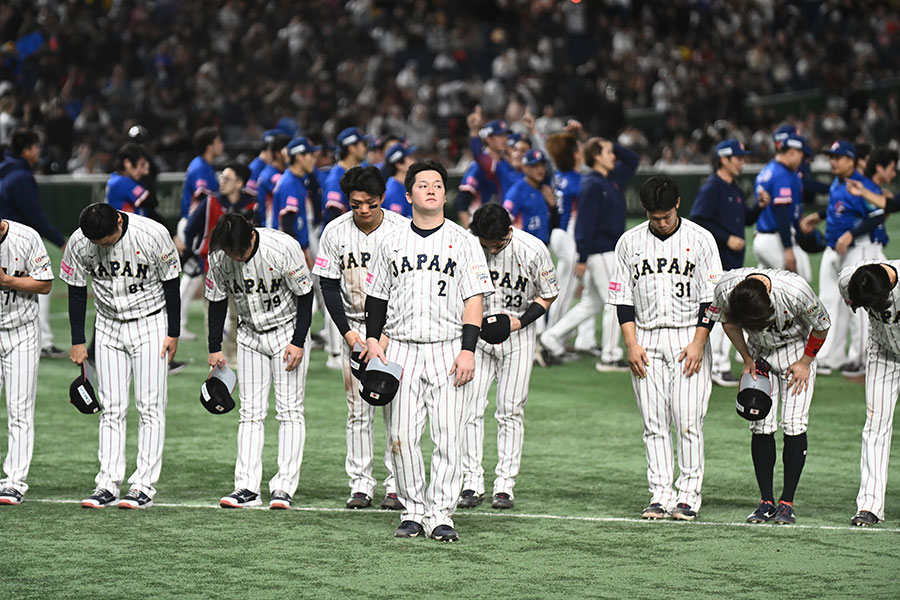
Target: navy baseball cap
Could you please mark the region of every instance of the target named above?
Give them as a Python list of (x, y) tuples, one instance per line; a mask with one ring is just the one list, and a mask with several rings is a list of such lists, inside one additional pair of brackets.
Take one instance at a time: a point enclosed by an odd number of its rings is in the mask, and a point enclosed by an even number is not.
[(272, 129), (264, 131), (262, 139), (263, 143), (267, 144), (273, 141), (275, 137), (280, 135), (284, 135), (283, 131), (279, 129)]
[(546, 155), (542, 151), (535, 149), (527, 151), (523, 158), (523, 164), (526, 166), (534, 166), (543, 163), (547, 162)]
[(809, 147), (805, 139), (801, 136), (795, 133), (787, 135), (780, 143), (779, 149), (783, 146), (799, 150), (805, 153), (807, 148)]
[(742, 156), (750, 155), (751, 153), (744, 148), (743, 144), (736, 139), (728, 139), (721, 142), (715, 146), (714, 153), (719, 157)]
[(402, 366), (391, 361), (386, 365), (382, 363), (380, 359), (374, 358), (368, 362), (362, 379), (359, 384), (359, 394), (364, 401), (374, 406), (383, 406), (391, 402), (398, 392), (403, 370)]
[(291, 140), (287, 146), (287, 151), (290, 156), (315, 152), (319, 151), (322, 147), (313, 145), (311, 143), (306, 137), (300, 136)]
[(837, 140), (830, 146), (824, 149), (823, 153), (829, 156), (844, 156), (855, 160), (857, 156), (856, 150), (853, 144), (848, 141), (842, 140)]
[(508, 135), (507, 143), (509, 146), (513, 146), (523, 138), (522, 134), (510, 131)]
[(344, 147), (352, 145), (362, 141), (368, 142), (370, 138), (362, 133), (357, 127), (351, 127), (343, 130), (339, 133), (336, 140), (338, 146), (344, 146)]
[(385, 161), (391, 164), (396, 164), (403, 160), (405, 157), (413, 154), (417, 150), (417, 146), (407, 146), (402, 143), (396, 143), (389, 148), (385, 153)]
[(484, 138), (493, 135), (508, 135), (510, 132), (504, 120), (499, 119), (488, 122), (479, 132), (480, 137)]
[(776, 143), (777, 144), (784, 141), (789, 135), (799, 135), (797, 128), (793, 125), (786, 124), (788, 125), (783, 125), (777, 128), (773, 134), (773, 138)]

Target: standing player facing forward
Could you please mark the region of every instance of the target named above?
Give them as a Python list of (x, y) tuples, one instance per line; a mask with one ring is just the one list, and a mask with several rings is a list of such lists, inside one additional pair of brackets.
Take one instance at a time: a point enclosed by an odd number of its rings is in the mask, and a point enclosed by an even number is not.
[[(640, 188), (640, 200), (649, 220), (627, 231), (616, 245), (617, 270), (609, 286), (611, 303), (616, 305), (632, 374), (632, 382), (643, 421), (651, 503), (641, 514), (645, 519), (660, 519), (669, 516), (681, 520), (693, 520), (699, 512), (704, 468), (703, 425), (711, 389), (709, 348), (706, 343), (712, 323), (705, 315), (713, 294), (712, 283), (721, 272), (721, 263), (714, 238), (706, 229), (679, 217), (680, 195), (676, 183), (670, 178), (656, 176), (647, 180)], [(671, 429), (673, 425), (677, 436), (679, 476), (673, 488), (673, 447)]]
[(526, 232), (512, 227), (509, 213), (500, 204), (492, 203), (480, 207), (473, 216), (469, 229), (477, 237), (487, 257), (487, 265), (497, 291), (484, 300), (484, 315), (488, 320), (501, 313), (508, 317), (510, 336), (500, 343), (480, 339), (475, 354), (476, 361), (474, 382), (466, 388), (470, 395), (470, 406), (463, 443), (463, 491), (457, 505), (461, 508), (474, 507), (482, 501), (484, 493), (484, 471), (482, 464), (484, 433), (484, 412), (487, 407), (489, 389), (494, 380), (498, 381), (496, 417), (498, 421), (497, 447), (498, 461), (493, 489), (492, 507), (499, 509), (514, 508), (513, 490), (521, 462), (524, 436), (524, 407), (526, 403), (536, 343), (536, 328), (531, 324), (543, 317), (559, 292), (556, 273), (548, 249), (541, 240)]
[[(756, 374), (756, 360), (764, 360), (769, 364), (773, 406), (766, 418), (751, 422), (751, 453), (761, 498), (758, 508), (746, 518), (749, 523), (760, 523), (793, 524), (795, 520), (793, 504), (795, 492), (806, 460), (808, 419), (816, 372), (815, 357), (825, 341), (831, 321), (826, 309), (807, 282), (799, 275), (782, 270), (770, 269), (741, 268), (728, 272), (716, 286), (714, 300), (708, 312), (713, 321), (720, 320), (726, 333), (743, 360), (743, 373)], [(783, 434), (784, 483), (782, 493), (776, 508), (773, 487), (773, 472), (776, 460), (775, 433), (780, 424)], [(780, 397), (782, 419), (778, 420), (777, 405)]]
[[(416, 537), (423, 532), (440, 541), (456, 541), (459, 537), (452, 520), (462, 480), (461, 447), (466, 407), (465, 385), (472, 380), (475, 370), (475, 352), (482, 320), (484, 295), (494, 292), (484, 255), (475, 237), (443, 216), (447, 174), (442, 164), (425, 159), (410, 166), (405, 183), (413, 209), (413, 220), (377, 246), (368, 277), (366, 308), (367, 358), (399, 363), (404, 369), (398, 393), (389, 406), (389, 435), (398, 495), (405, 506), (395, 537)], [(428, 484), (419, 440), (429, 417), (434, 448)], [(378, 343), (383, 329), (390, 340), (386, 353)]]
[(220, 507), (231, 508), (259, 505), (265, 418), (268, 410), (270, 384), (274, 383), (277, 418), (279, 422), (278, 471), (269, 483), (271, 509), (289, 509), (298, 484), (305, 439), (305, 426), (303, 400), (308, 354), (304, 352), (310, 324), (313, 294), (311, 278), (302, 249), (296, 240), (284, 233), (265, 228), (255, 228), (240, 214), (224, 214), (210, 234), (209, 270), (206, 282), (206, 297), (209, 301), (209, 365), (213, 367), (225, 365), (225, 357), (221, 350), (228, 295), (232, 295), (239, 319), (238, 336), (238, 378), (240, 382), (240, 411), (237, 460), (235, 467), (235, 492), (220, 499)]
[(180, 307), (179, 284), (180, 264), (174, 243), (164, 226), (146, 217), (118, 212), (108, 204), (92, 204), (83, 210), (79, 219), (80, 226), (71, 237), (62, 258), (60, 278), (68, 285), (69, 315), (72, 339), (71, 360), (81, 366), (87, 358), (84, 330), (87, 296), (87, 275), (91, 276), (96, 308), (96, 361), (99, 402), (102, 409), (99, 419), (99, 471), (94, 493), (82, 502), (84, 508), (102, 508), (115, 502), (125, 473), (125, 438), (130, 379), (134, 379), (135, 406), (140, 413), (136, 470), (129, 479), (131, 490), (119, 501), (119, 507), (139, 509), (151, 506), (161, 469), (167, 398), (167, 361), (174, 357), (178, 344)]

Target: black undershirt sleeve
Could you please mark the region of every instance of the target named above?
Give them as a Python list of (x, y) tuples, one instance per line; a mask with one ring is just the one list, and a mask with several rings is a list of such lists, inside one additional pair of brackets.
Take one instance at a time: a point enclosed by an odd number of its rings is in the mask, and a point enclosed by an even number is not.
[(635, 309), (633, 305), (617, 305), (617, 315), (618, 321), (620, 325), (630, 322), (635, 322)]
[(298, 297), (298, 304), (296, 324), (291, 344), (300, 348), (304, 347), (306, 337), (311, 324), (312, 314), (312, 307), (314, 294), (311, 291)]
[(70, 324), (72, 345), (76, 345), (85, 344), (85, 320), (87, 301), (87, 286), (76, 286), (68, 285), (68, 308)]
[(327, 278), (320, 276), (319, 280), (324, 302), (329, 314), (343, 337), (350, 329), (350, 327), (345, 312), (341, 295), (340, 280), (335, 278)]
[(711, 331), (715, 323), (709, 317), (707, 313), (709, 308), (712, 304), (709, 302), (700, 304), (698, 316), (698, 327), (704, 327)]
[(221, 352), (222, 348), (222, 343), (224, 327), (228, 308), (228, 303), (227, 298), (220, 301), (210, 301), (208, 308), (208, 318), (209, 324), (208, 343), (209, 353)]
[(180, 334), (180, 314), (181, 310), (180, 285), (180, 281), (177, 277), (163, 282), (163, 290), (165, 299), (167, 315), (167, 336), (177, 338)]
[(388, 304), (387, 300), (368, 296), (365, 304), (366, 320), (365, 318), (366, 326), (367, 338), (371, 338), (380, 339), (386, 321)]

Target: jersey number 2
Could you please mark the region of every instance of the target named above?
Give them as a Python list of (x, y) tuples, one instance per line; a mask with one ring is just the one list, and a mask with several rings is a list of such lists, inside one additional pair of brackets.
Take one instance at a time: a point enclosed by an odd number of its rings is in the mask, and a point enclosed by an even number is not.
[(447, 282), (444, 280), (438, 280), (438, 286), (439, 290), (438, 292), (438, 296), (445, 297), (447, 296), (446, 291)]

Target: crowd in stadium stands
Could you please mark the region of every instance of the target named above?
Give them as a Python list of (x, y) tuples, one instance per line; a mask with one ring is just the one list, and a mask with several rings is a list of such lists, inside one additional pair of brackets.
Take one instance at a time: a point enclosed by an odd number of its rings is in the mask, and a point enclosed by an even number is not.
[[(15, 126), (33, 127), (43, 134), (43, 172), (109, 172), (115, 150), (131, 126), (138, 123), (149, 129), (162, 169), (182, 170), (193, 155), (189, 134), (206, 124), (220, 127), (229, 154), (254, 151), (263, 130), (279, 125), (317, 140), (331, 140), (344, 126), (359, 126), (374, 137), (388, 132), (403, 134), (422, 151), (452, 164), (467, 160), (465, 115), (479, 102), (488, 116), (518, 121), (529, 107), (541, 136), (561, 127), (567, 117), (580, 120), (588, 132), (607, 136), (641, 151), (645, 163), (705, 163), (715, 141), (736, 136), (767, 159), (772, 131), (780, 121), (792, 120), (818, 145), (839, 137), (882, 145), (900, 136), (900, 107), (896, 79), (900, 70), (900, 17), (891, 3), (867, 2), (865, 10), (846, 0), (804, 1), (701, 0), (580, 2), (556, 0), (322, 0), (255, 2), (250, 0), (62, 1), (11, 0), (0, 6), (0, 144)], [(755, 97), (819, 88), (823, 99), (816, 111), (790, 115), (747, 104)]]

